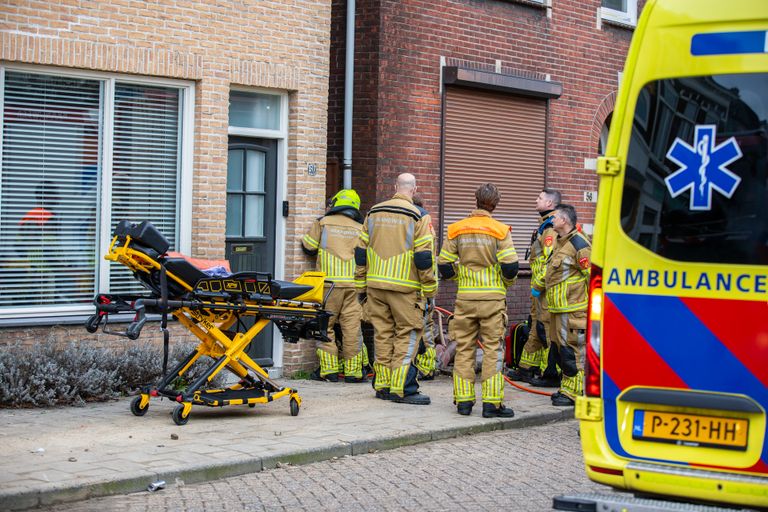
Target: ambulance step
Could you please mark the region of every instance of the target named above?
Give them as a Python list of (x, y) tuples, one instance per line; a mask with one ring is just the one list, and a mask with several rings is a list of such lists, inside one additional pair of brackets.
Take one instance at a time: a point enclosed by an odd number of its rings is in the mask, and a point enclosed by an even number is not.
[(553, 498), (553, 509), (567, 511), (590, 512), (662, 512), (666, 511), (685, 512), (731, 512), (752, 509), (732, 508), (727, 508), (711, 505), (694, 504), (663, 500), (659, 499), (641, 498), (622, 493), (610, 494), (586, 493), (582, 494), (566, 495)]

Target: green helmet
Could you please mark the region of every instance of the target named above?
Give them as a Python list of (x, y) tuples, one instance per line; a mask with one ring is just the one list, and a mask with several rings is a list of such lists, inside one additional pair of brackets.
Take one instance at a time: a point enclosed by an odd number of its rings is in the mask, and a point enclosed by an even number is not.
[(333, 204), (333, 208), (345, 207), (351, 207), (359, 211), (361, 201), (359, 196), (355, 190), (351, 189), (342, 189), (332, 197)]

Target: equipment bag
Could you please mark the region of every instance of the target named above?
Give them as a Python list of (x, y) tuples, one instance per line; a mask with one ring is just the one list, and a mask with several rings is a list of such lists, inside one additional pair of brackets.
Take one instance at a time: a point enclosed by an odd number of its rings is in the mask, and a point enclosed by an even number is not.
[(527, 341), (530, 327), (528, 321), (512, 322), (505, 338), (505, 362), (508, 368), (517, 368), (520, 360), (524, 345)]

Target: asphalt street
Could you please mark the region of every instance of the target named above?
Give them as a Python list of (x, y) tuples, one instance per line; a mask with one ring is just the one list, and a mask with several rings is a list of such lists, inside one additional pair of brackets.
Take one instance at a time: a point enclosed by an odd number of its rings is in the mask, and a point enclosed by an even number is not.
[(604, 491), (608, 489), (588, 481), (584, 472), (576, 421), (567, 421), (542, 426), (466, 436), (408, 447), (297, 466), (286, 466), (251, 474), (186, 486), (182, 481), (168, 482), (164, 490), (100, 498), (42, 509), (49, 511), (223, 511), (259, 510), (276, 511), (337, 511), (446, 511), (483, 510), (528, 511), (551, 510), (552, 498), (563, 493)]

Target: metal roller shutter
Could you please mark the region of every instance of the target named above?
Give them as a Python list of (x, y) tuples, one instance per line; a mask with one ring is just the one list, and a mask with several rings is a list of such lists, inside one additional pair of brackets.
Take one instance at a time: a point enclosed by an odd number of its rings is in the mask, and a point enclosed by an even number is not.
[(522, 261), (532, 232), (538, 226), (538, 216), (535, 211), (535, 200), (545, 183), (545, 167), (546, 101), (480, 90), (450, 87), (446, 89), (444, 159), (443, 234), (449, 224), (466, 217), (475, 207), (474, 191), (481, 183), (492, 182), (501, 190), (501, 201), (493, 214), (496, 219), (511, 226), (514, 244)]

